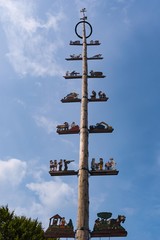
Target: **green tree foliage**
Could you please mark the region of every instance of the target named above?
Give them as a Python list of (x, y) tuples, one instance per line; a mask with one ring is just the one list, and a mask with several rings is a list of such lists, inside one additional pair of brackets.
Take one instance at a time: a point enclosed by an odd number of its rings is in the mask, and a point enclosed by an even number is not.
[(9, 211), (8, 206), (4, 207), (0, 207), (0, 240), (44, 240), (44, 232), (40, 223), (36, 220), (31, 220), (31, 218), (29, 218), (29, 219), (24, 216), (18, 217), (20, 216), (15, 216), (14, 211), (12, 212)]

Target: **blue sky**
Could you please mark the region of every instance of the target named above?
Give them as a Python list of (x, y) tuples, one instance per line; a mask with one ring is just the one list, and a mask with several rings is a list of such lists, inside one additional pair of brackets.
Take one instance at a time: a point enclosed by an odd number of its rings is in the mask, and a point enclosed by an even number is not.
[(0, 0), (0, 107), (1, 111), (0, 122), (0, 205), (6, 205), (17, 214), (39, 219), (45, 229), (48, 225), (48, 219), (56, 213), (72, 219), (76, 229), (77, 199), (77, 177), (51, 177), (48, 173), (50, 159), (75, 159), (75, 162), (70, 165), (73, 169), (78, 170), (79, 146), (79, 135), (68, 135), (60, 136), (56, 134), (56, 125), (65, 121), (80, 123), (80, 104), (62, 104), (60, 99), (72, 91), (81, 92), (81, 80), (67, 80), (62, 77), (67, 70), (74, 70), (81, 71), (81, 62), (68, 62), (64, 59), (73, 53), (77, 54), (81, 53), (81, 47), (73, 47), (69, 45), (69, 40), (78, 40), (73, 29), (81, 17), (80, 10), (85, 7), (87, 11), (88, 21), (92, 24), (93, 33), (89, 40), (100, 40), (101, 46), (88, 48), (88, 55), (92, 56), (99, 53), (103, 54), (104, 59), (100, 61), (90, 62), (88, 68), (101, 71), (108, 77), (104, 79), (89, 79), (89, 94), (93, 89), (97, 91), (102, 90), (108, 95), (109, 99), (107, 103), (89, 103), (89, 125), (104, 121), (113, 126), (114, 130), (112, 134), (94, 134), (89, 137), (89, 161), (94, 157), (98, 160), (101, 156), (107, 161), (111, 156), (116, 160), (119, 176), (97, 177), (90, 177), (90, 229), (92, 229), (97, 212), (110, 211), (116, 219), (118, 214), (126, 215), (126, 221), (123, 225), (128, 232), (127, 240), (136, 240), (140, 239), (151, 240), (159, 240), (160, 216), (160, 139), (159, 135), (160, 129), (159, 123), (160, 113), (159, 107), (160, 71), (160, 2), (156, 0), (149, 1), (143, 0), (138, 1), (134, 0), (68, 0), (44, 0)]

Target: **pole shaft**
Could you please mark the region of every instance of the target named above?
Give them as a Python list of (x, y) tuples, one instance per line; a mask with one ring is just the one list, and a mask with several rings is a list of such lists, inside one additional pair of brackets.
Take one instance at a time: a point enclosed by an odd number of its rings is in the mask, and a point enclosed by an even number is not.
[(89, 185), (88, 176), (89, 178), (88, 171), (88, 81), (87, 77), (88, 73), (87, 60), (87, 48), (86, 37), (85, 24), (85, 20), (83, 23), (83, 30), (82, 28), (83, 35), (83, 39), (82, 60), (82, 88), (81, 109), (80, 131), (80, 145), (79, 164), (79, 168), (78, 189), (78, 207), (77, 222), (77, 226), (76, 239), (79, 240), (88, 240), (89, 238)]

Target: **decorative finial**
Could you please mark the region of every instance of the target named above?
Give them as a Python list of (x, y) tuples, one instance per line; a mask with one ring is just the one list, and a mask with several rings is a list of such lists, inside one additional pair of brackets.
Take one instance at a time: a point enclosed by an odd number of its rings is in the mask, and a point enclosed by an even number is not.
[(79, 11), (83, 13), (83, 17), (81, 18), (80, 19), (85, 21), (87, 18), (85, 15), (86, 10), (87, 12), (86, 8), (84, 8)]

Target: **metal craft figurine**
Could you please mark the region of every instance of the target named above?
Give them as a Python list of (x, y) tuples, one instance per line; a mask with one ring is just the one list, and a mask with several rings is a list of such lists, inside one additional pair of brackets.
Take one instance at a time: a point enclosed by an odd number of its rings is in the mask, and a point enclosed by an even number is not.
[(121, 223), (124, 223), (126, 218), (124, 215), (118, 215), (118, 217), (116, 219), (112, 218), (111, 219), (112, 213), (108, 212), (99, 212), (101, 213), (97, 213), (98, 218), (95, 221), (94, 228), (93, 226), (93, 231), (91, 232), (91, 236), (94, 237), (106, 237), (106, 236), (110, 237), (110, 236), (114, 237), (119, 236), (124, 236), (124, 238), (127, 234), (126, 230), (122, 227)]

